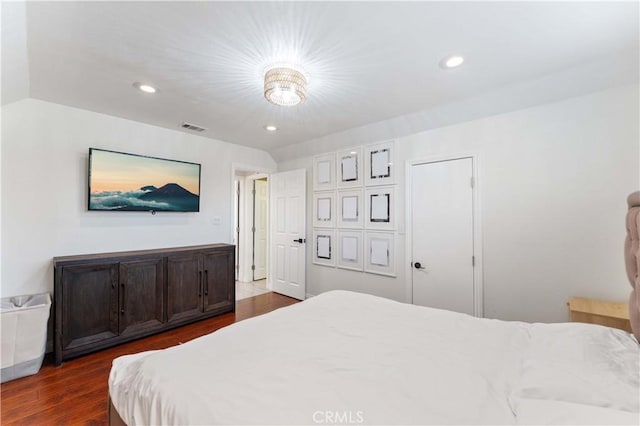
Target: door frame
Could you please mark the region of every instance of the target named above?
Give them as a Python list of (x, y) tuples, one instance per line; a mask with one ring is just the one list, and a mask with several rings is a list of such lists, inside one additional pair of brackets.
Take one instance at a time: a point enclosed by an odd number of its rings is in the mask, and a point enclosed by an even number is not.
[(405, 243), (406, 263), (405, 267), (406, 281), (406, 300), (413, 304), (412, 253), (413, 240), (412, 225), (412, 167), (417, 165), (470, 158), (472, 159), (472, 175), (475, 183), (472, 188), (473, 246), (475, 261), (473, 274), (474, 282), (474, 317), (484, 317), (483, 267), (481, 205), (480, 207), (481, 192), (478, 175), (479, 165), (479, 156), (476, 152), (467, 153), (436, 155), (414, 160), (406, 160), (405, 165), (405, 226), (406, 234)]
[[(275, 169), (238, 163), (232, 163), (231, 172), (231, 187), (233, 188), (230, 195), (232, 207), (235, 199), (235, 190), (234, 179), (240, 179), (241, 187), (239, 215), (240, 215), (239, 224), (240, 229), (239, 242), (239, 258), (238, 281), (245, 282), (252, 282), (253, 278), (251, 267), (251, 261), (253, 253), (252, 235), (247, 226), (249, 213), (253, 220), (253, 199), (248, 190), (248, 182), (256, 179), (265, 178), (270, 179), (270, 174), (276, 172)], [(234, 220), (234, 208), (232, 208), (230, 214), (230, 236), (229, 243), (233, 244), (236, 231), (233, 226)], [(269, 267), (270, 249), (268, 245), (266, 252), (267, 269)], [(268, 198), (267, 201), (267, 220), (269, 220), (270, 208)], [(240, 176), (236, 176), (237, 172), (244, 173), (251, 173), (248, 175)], [(267, 222), (267, 238), (269, 238), (269, 222)]]
[[(251, 240), (250, 255), (251, 253), (252, 266), (255, 266), (256, 228), (256, 201), (255, 184), (257, 180), (265, 179), (266, 183), (266, 213), (264, 218), (266, 225), (266, 231), (265, 264), (265, 277), (261, 279), (266, 280), (269, 266), (268, 262), (269, 260), (268, 252), (269, 246), (269, 175), (260, 173), (262, 174), (251, 175), (246, 178), (247, 183), (251, 182), (251, 200), (250, 211), (247, 217), (251, 216), (252, 222), (251, 231), (249, 234), (249, 239)], [(251, 268), (250, 273), (252, 281), (256, 281), (255, 276), (255, 269)]]

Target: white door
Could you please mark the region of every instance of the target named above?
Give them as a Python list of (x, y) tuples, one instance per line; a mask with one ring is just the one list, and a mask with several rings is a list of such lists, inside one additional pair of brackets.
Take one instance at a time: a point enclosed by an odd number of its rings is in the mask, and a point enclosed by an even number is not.
[(474, 274), (473, 185), (473, 158), (463, 158), (459, 159), (412, 165), (411, 170), (411, 216), (412, 248), (411, 258), (412, 266), (413, 304), (445, 309), (474, 315)]
[(270, 266), (268, 270), (268, 282), (271, 289), (276, 292), (298, 299), (303, 300), (306, 294), (305, 277), (306, 245), (306, 231), (305, 227), (306, 215), (306, 169), (302, 169), (269, 175), (270, 219)]
[(253, 280), (260, 280), (266, 278), (266, 273), (267, 229), (267, 179), (256, 179), (254, 182), (254, 213), (253, 236)]
[(239, 268), (240, 264), (239, 261), (240, 253), (239, 248), (240, 234), (240, 230), (239, 226), (240, 222), (240, 181), (236, 179), (234, 182), (234, 233), (233, 242), (235, 246), (235, 279), (237, 282), (239, 275)]

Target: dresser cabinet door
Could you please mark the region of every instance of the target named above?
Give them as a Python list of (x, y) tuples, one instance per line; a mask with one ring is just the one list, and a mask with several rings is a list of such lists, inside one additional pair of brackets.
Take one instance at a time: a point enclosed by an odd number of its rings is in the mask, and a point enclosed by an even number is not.
[(215, 252), (203, 254), (204, 280), (204, 312), (217, 311), (232, 311), (235, 303), (234, 257), (234, 250), (220, 250)]
[(164, 322), (164, 262), (162, 257), (146, 260), (121, 262), (119, 270), (120, 288), (120, 312), (119, 329), (121, 335), (132, 334), (161, 327)]
[(61, 293), (62, 313), (61, 335), (58, 341), (61, 345), (60, 350), (67, 350), (116, 337), (118, 333), (118, 263), (105, 263), (101, 264), (68, 265), (64, 268), (61, 275), (61, 285), (59, 289)]
[(187, 255), (176, 255), (167, 257), (167, 306), (168, 322), (173, 323), (178, 322), (199, 316), (202, 311), (202, 280), (201, 257), (196, 254), (191, 254)]

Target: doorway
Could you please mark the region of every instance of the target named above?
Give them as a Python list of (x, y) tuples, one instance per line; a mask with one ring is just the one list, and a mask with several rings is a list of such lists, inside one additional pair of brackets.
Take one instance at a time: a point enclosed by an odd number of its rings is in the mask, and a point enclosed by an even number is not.
[(252, 192), (253, 204), (253, 219), (252, 234), (253, 254), (252, 265), (253, 281), (265, 280), (267, 276), (267, 246), (268, 222), (267, 218), (268, 198), (268, 185), (267, 178), (254, 179)]
[[(306, 297), (306, 169), (301, 169), (278, 173), (268, 170), (257, 172), (253, 167), (232, 164), (232, 199), (233, 209), (231, 221), (234, 225), (230, 238), (237, 247), (237, 265), (236, 300), (271, 291), (302, 300)], [(261, 279), (263, 267), (266, 280)]]
[(268, 175), (264, 173), (257, 173), (252, 170), (241, 170), (235, 169), (233, 179), (234, 208), (233, 217), (233, 242), (236, 247), (236, 300), (251, 297), (269, 292), (266, 280), (267, 271), (268, 223), (269, 206), (268, 201)]
[(479, 226), (476, 190), (476, 158), (471, 156), (410, 163), (408, 167), (407, 175), (408, 197), (408, 245), (410, 260), (411, 297), (414, 304), (456, 311), (482, 317), (482, 285), (479, 267)]

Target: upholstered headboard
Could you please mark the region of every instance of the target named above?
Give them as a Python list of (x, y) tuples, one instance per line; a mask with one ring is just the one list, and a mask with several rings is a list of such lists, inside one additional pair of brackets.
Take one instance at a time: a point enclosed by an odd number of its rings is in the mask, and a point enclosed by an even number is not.
[(624, 249), (627, 274), (633, 289), (630, 296), (629, 303), (629, 310), (631, 326), (635, 336), (640, 342), (640, 277), (639, 273), (640, 269), (640, 191), (636, 191), (628, 196), (627, 201), (629, 208), (626, 219), (627, 236)]

